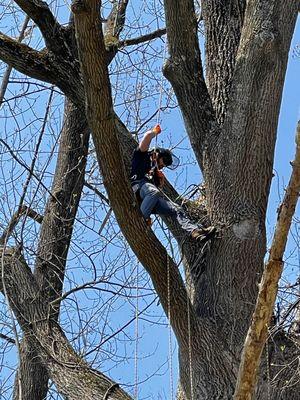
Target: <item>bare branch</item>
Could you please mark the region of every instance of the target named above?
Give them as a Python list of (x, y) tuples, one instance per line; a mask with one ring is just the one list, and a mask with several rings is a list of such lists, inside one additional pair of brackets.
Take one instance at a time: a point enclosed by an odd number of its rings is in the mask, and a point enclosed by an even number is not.
[(54, 200), (57, 200), (53, 194), (51, 193), (46, 185), (44, 185), (39, 176), (37, 176), (25, 162), (17, 157), (12, 149), (4, 140), (0, 139), (0, 143), (1, 143), (7, 148), (13, 159), (15, 159), (23, 168), (29, 172), (39, 183), (49, 194)]
[(15, 344), (15, 340), (12, 338), (4, 334), (0, 333), (0, 339), (6, 340), (8, 343)]
[(56, 52), (62, 50), (63, 40), (61, 35), (62, 27), (55, 18), (50, 9), (45, 1), (35, 0), (14, 0), (19, 6), (35, 23), (39, 28), (45, 40), (46, 45), (49, 50)]
[(148, 34), (146, 34), (136, 38), (124, 40), (125, 41), (119, 41), (118, 46), (118, 48), (121, 48), (139, 44), (147, 42), (154, 39), (159, 38), (165, 34), (166, 34), (166, 28), (162, 28), (164, 29), (159, 29), (155, 31)]
[(91, 190), (104, 201), (105, 201), (105, 203), (109, 205), (109, 200), (95, 187), (86, 181), (85, 180), (84, 185)]
[[(6, 70), (4, 74), (3, 79), (1, 84), (0, 93), (0, 107), (1, 107), (4, 97), (8, 84), (9, 78), (12, 70), (12, 66), (10, 65), (9, 65)], [(20, 33), (18, 38), (18, 42), (21, 43), (24, 38), (24, 36), (28, 23), (30, 19), (28, 16), (26, 16)]]
[(129, 2), (128, 0), (124, 0), (120, 1), (117, 0), (113, 1), (113, 6), (111, 11), (107, 19), (105, 27), (105, 36), (109, 35), (113, 37), (118, 38), (120, 34), (124, 27), (126, 14), (126, 10)]
[(22, 216), (25, 215), (31, 218), (37, 222), (41, 224), (43, 220), (43, 216), (25, 205), (24, 205), (20, 207), (20, 208), (12, 217), (10, 222), (8, 226), (0, 237), (0, 246), (4, 245), (5, 241), (10, 235)]
[(251, 398), (255, 388), (260, 360), (261, 355), (268, 333), (268, 327), (272, 314), (278, 289), (278, 284), (284, 265), (282, 258), (285, 250), (288, 234), (299, 196), (300, 186), (300, 120), (297, 125), (296, 136), (296, 152), (295, 159), (291, 164), (293, 168), (290, 180), (282, 203), (280, 207), (277, 223), (268, 261), (265, 266), (261, 282), (256, 305), (253, 315), (252, 322), (248, 332), (243, 350), (235, 392), (234, 399), (239, 400)]
[(20, 72), (33, 78), (46, 82), (55, 84), (57, 79), (53, 70), (53, 67), (49, 59), (47, 52), (43, 51), (39, 52), (24, 44), (19, 43), (18, 41), (14, 40), (2, 33), (0, 33), (0, 59)]
[[(51, 378), (56, 385), (61, 394), (68, 398), (76, 400), (94, 400), (103, 398), (107, 390), (116, 383), (100, 372), (92, 369), (73, 349), (56, 321), (48, 318), (47, 306), (44, 301), (44, 297), (35, 280), (31, 271), (23, 257), (15, 252), (13, 248), (2, 248), (0, 252), (0, 257), (2, 261), (0, 265), (0, 276), (4, 277), (6, 285), (8, 297), (12, 308), (27, 339), (38, 351), (41, 356)], [(114, 392), (114, 397), (118, 400), (133, 400), (125, 391), (118, 387)], [(0, 287), (3, 291), (2, 279), (0, 277)], [(67, 379), (70, 385), (64, 385)]]

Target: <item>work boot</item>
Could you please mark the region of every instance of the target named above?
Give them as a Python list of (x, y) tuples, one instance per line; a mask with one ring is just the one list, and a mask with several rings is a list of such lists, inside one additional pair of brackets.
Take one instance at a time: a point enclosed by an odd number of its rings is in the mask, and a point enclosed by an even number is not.
[(214, 236), (216, 232), (216, 228), (213, 226), (211, 226), (207, 228), (202, 228), (196, 229), (191, 232), (191, 237), (196, 240), (200, 242), (205, 242), (209, 240)]

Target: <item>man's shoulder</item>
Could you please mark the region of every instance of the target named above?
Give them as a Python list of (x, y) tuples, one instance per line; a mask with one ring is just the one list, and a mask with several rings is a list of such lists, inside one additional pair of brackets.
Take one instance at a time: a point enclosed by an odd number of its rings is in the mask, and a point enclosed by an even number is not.
[(145, 158), (149, 156), (152, 153), (149, 151), (142, 151), (138, 146), (134, 151), (133, 156), (141, 158)]

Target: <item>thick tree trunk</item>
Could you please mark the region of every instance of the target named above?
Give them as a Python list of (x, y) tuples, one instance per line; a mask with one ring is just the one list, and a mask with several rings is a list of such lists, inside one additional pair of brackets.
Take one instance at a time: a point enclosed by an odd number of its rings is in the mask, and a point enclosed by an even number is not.
[[(266, 250), (265, 227), (265, 215), (271, 180), (276, 130), (289, 48), (297, 14), (297, 2), (270, 2), (266, 2), (248, 1), (245, 18), (242, 12), (240, 21), (235, 20), (239, 6), (244, 7), (243, 1), (231, 4), (226, 12), (220, 9), (217, 2), (207, 2), (204, 6), (204, 17), (210, 41), (207, 45), (209, 90), (220, 125), (216, 123), (203, 78), (198, 42), (192, 40), (192, 32), (184, 28), (192, 22), (192, 1), (174, 2), (165, 0), (170, 55), (165, 72), (173, 87), (179, 102), (197, 159), (202, 166), (206, 185), (208, 212), (212, 222), (221, 228), (220, 237), (212, 241), (203, 253), (199, 255), (189, 246), (183, 250), (187, 261), (186, 269), (191, 282), (191, 297), (199, 318), (212, 320), (214, 328), (222, 337), (223, 346), (236, 354), (233, 359), (237, 366), (257, 294), (257, 289)], [(219, 29), (220, 18), (227, 21), (227, 31), (234, 30), (234, 36), (222, 35), (222, 41), (218, 41), (219, 37), (215, 29)], [(214, 397), (197, 393), (200, 398), (232, 398), (233, 392), (224, 393), (224, 385), (220, 381), (219, 395), (215, 391)], [(189, 399), (186, 377), (180, 376), (181, 388)], [(209, 373), (202, 380), (208, 391), (213, 386)], [(188, 370), (187, 362), (182, 362), (181, 374)], [(211, 360), (206, 356), (201, 362), (211, 364)], [(216, 73), (220, 77), (217, 82), (212, 82)], [(227, 52), (232, 54), (227, 65)], [(241, 32), (243, 17), (244, 24)]]
[[(289, 45), (297, 13), (297, 2), (249, 0), (244, 15), (244, 0), (229, 1), (224, 12), (222, 2), (209, 1), (204, 6), (204, 17), (208, 39), (213, 42), (207, 44), (207, 73), (208, 89), (204, 79), (197, 35), (197, 28), (192, 0), (165, 0), (167, 26), (170, 57), (164, 71), (174, 88), (197, 159), (203, 170), (206, 182), (209, 218), (221, 228), (220, 237), (210, 242), (205, 249), (188, 241), (182, 247), (189, 284), (189, 300), (182, 280), (176, 266), (144, 223), (137, 209), (126, 178), (119, 141), (123, 127), (114, 117), (110, 94), (110, 86), (105, 63), (106, 54), (100, 28), (98, 1), (74, 1), (78, 17), (79, 39), (87, 97), (87, 112), (93, 132), (95, 145), (106, 188), (118, 222), (127, 240), (149, 273), (164, 308), (168, 314), (167, 277), (166, 271), (170, 266), (171, 304), (171, 322), (179, 344), (180, 380), (179, 399), (232, 399), (241, 347), (249, 322), (265, 253), (265, 213), (271, 178), (277, 121)], [(98, 382), (99, 374), (89, 369), (70, 349), (54, 318), (47, 323), (43, 321), (33, 328), (24, 322), (23, 309), (16, 298), (15, 282), (8, 292), (14, 302), (22, 328), (36, 348), (61, 393), (71, 399), (104, 398), (114, 383)], [(0, 56), (10, 63), (16, 53), (20, 55), (15, 63), (21, 72), (29, 72), (33, 76), (56, 84), (78, 104), (83, 104), (85, 99), (77, 61), (67, 52), (69, 60), (62, 60), (62, 53), (50, 58), (48, 53), (33, 52), (26, 46), (19, 46), (0, 35)], [(285, 370), (275, 375), (277, 390), (268, 387), (262, 375), (256, 398), (265, 399), (269, 389), (273, 399), (297, 399), (295, 387), (284, 388), (284, 384), (278, 380), (278, 375), (285, 381), (291, 380), (296, 367), (293, 359)], [(50, 297), (61, 292), (58, 282), (51, 283), (53, 276), (47, 260), (48, 255), (61, 277), (63, 273), (62, 264), (41, 246), (37, 278)], [(56, 51), (51, 33), (42, 22), (42, 30), (50, 47)], [(226, 35), (215, 35), (220, 19), (226, 28)], [(278, 344), (269, 361), (281, 359)], [(22, 6), (36, 9), (33, 2), (18, 1)], [(123, 392), (113, 392), (112, 398), (128, 398)], [(38, 313), (42, 303), (36, 299), (36, 309), (31, 312)], [(294, 358), (295, 347), (289, 341), (290, 353)], [(89, 6), (93, 8), (94, 25), (90, 19)], [(47, 13), (48, 23), (57, 26)], [(226, 58), (229, 51), (232, 55), (227, 65)], [(212, 82), (216, 74), (221, 82)], [(275, 374), (270, 364), (270, 377)], [(72, 69), (72, 81), (67, 80)], [(45, 318), (45, 308), (39, 317)], [(190, 317), (190, 323), (186, 323), (187, 313)], [(66, 42), (62, 40), (60, 45), (64, 48)], [(45, 266), (46, 281), (42, 275)], [(126, 139), (130, 148), (132, 141)], [(18, 268), (13, 272), (18, 276)]]
[[(70, 101), (66, 100), (63, 126), (61, 134), (58, 158), (51, 190), (52, 196), (47, 203), (41, 228), (35, 270), (35, 276), (39, 285), (39, 289), (44, 295), (44, 299), (47, 304), (61, 296), (64, 280), (66, 261), (76, 215), (83, 187), (87, 152), (88, 148), (89, 132), (84, 112), (79, 108), (73, 105)], [(24, 338), (21, 344), (20, 364), (15, 383), (13, 399), (19, 400), (19, 382), (21, 382), (22, 392), (22, 400), (41, 400), (46, 398), (48, 387), (48, 373), (31, 342)], [(59, 303), (57, 303), (55, 309), (51, 309), (52, 318), (58, 320), (59, 308)]]

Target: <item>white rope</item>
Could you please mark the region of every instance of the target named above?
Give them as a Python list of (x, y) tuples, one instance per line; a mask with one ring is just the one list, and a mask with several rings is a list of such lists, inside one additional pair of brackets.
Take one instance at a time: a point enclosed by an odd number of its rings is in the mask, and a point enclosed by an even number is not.
[[(160, 118), (162, 102), (163, 92), (164, 87), (163, 82), (164, 84), (164, 79), (163, 72), (161, 76), (161, 77), (159, 93), (158, 109), (156, 121), (156, 124), (160, 124), (161, 122), (161, 118)], [(166, 56), (167, 44), (167, 39), (166, 37), (165, 42), (163, 56), (163, 64), (164, 64)], [(157, 136), (159, 135), (156, 135), (155, 140), (155, 148), (157, 148)]]
[[(162, 73), (160, 85), (159, 97), (158, 106), (157, 120), (157, 124), (161, 123), (160, 122), (160, 116), (162, 101), (162, 97), (164, 85), (163, 86), (164, 80), (164, 78), (163, 73)], [(163, 55), (163, 63), (164, 65), (166, 54), (167, 42), (167, 38), (165, 41), (165, 43)]]
[(187, 309), (188, 329), (188, 337), (189, 357), (189, 368), (190, 382), (191, 400), (194, 400), (194, 396), (193, 379), (192, 358), (192, 354), (191, 337), (191, 327), (190, 308), (190, 304), (187, 287), (187, 283), (186, 283), (187, 303)]
[(138, 324), (139, 310), (139, 287), (138, 289), (139, 282), (139, 264), (137, 264), (136, 271), (136, 297), (135, 318), (135, 363), (134, 367), (135, 371), (135, 378), (134, 395), (134, 399), (138, 400), (138, 342), (139, 328)]
[(167, 287), (168, 305), (167, 303), (168, 311), (168, 341), (169, 353), (168, 362), (169, 366), (170, 386), (170, 399), (173, 400), (174, 396), (173, 379), (173, 375), (172, 354), (172, 338), (171, 317), (171, 306), (170, 285), (170, 267), (169, 256), (167, 259)]

